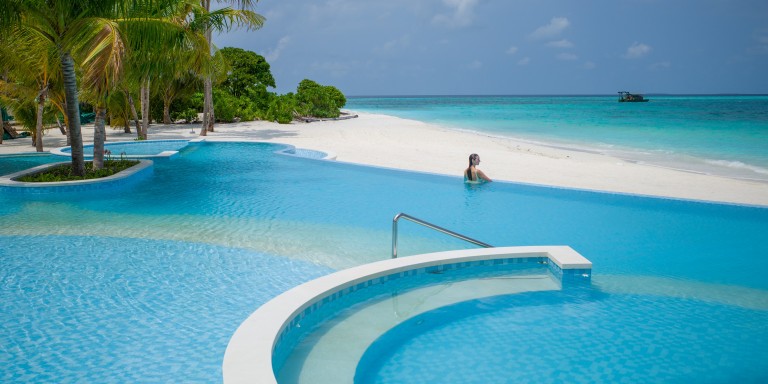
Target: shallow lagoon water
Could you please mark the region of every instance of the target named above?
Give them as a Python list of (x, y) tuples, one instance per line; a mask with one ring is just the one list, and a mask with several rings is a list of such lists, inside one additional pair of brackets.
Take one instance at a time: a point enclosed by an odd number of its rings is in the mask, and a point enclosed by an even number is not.
[[(501, 182), (477, 186), (463, 185), (461, 178), (380, 169), (273, 154), (283, 146), (247, 143), (209, 143), (188, 146), (174, 159), (156, 161), (152, 177), (119, 194), (89, 194), (58, 199), (20, 198), (0, 205), (0, 225), (2, 229), (2, 300), (13, 308), (0, 314), (4, 364), (0, 376), (6, 382), (45, 381), (137, 381), (219, 381), (225, 345), (237, 326), (260, 304), (293, 286), (336, 269), (388, 258), (391, 244), (391, 219), (402, 211), (497, 246), (528, 245), (569, 245), (593, 262), (593, 285), (602, 292), (690, 298), (700, 302), (748, 309), (762, 317), (768, 309), (768, 238), (768, 209), (550, 188)], [(401, 255), (469, 247), (468, 244), (401, 222), (399, 249)], [(734, 310), (737, 315), (724, 318), (723, 328), (754, 324)], [(755, 352), (768, 356), (765, 346)]]
[(516, 138), (542, 144), (603, 153), (629, 160), (665, 167), (725, 176), (768, 181), (768, 101), (768, 95), (738, 96), (705, 96), (651, 95), (648, 103), (619, 103), (616, 96), (434, 96), (412, 97), (353, 97), (348, 100), (347, 109), (391, 115), (444, 125), (451, 128), (472, 131), (487, 135)]

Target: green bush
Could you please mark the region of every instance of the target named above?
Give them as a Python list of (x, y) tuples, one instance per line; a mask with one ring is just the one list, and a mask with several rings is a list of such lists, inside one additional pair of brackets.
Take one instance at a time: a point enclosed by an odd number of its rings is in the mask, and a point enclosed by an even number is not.
[(346, 104), (346, 99), (342, 93), (336, 88), (332, 86), (324, 86), (308, 79), (303, 79), (297, 87), (296, 99), (298, 104), (298, 112), (302, 115), (323, 118), (334, 118), (340, 116), (340, 108)]
[(182, 119), (187, 123), (191, 123), (197, 121), (198, 115), (198, 111), (194, 108), (190, 108), (180, 111), (175, 111), (171, 112), (171, 117), (173, 121), (176, 121)]
[(105, 159), (103, 168), (99, 170), (93, 170), (93, 162), (85, 162), (86, 175), (82, 176), (77, 176), (72, 173), (72, 166), (69, 164), (64, 164), (52, 167), (40, 172), (34, 174), (23, 176), (19, 180), (25, 182), (54, 182), (95, 179), (111, 176), (124, 170), (139, 164), (139, 160), (118, 159), (114, 160), (110, 159)]
[(296, 101), (293, 93), (288, 93), (288, 94), (276, 96), (270, 101), (269, 107), (264, 116), (264, 119), (270, 121), (275, 121), (281, 124), (287, 124), (292, 121), (296, 110)]
[(238, 117), (238, 113), (240, 109), (240, 100), (222, 89), (214, 89), (213, 92), (214, 112), (217, 120), (225, 122), (233, 122), (236, 117)]

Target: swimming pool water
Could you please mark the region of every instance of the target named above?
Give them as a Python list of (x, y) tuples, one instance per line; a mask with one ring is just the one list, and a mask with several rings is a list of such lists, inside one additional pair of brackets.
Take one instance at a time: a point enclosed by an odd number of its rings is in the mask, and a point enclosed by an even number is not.
[[(627, 308), (636, 294), (659, 302), (660, 316), (676, 316), (676, 308), (728, 314), (717, 318), (720, 325), (762, 338), (766, 335), (753, 328), (754, 312), (768, 312), (768, 209), (578, 191), (499, 182), (473, 187), (462, 184), (460, 174), (453, 177), (395, 171), (273, 154), (284, 146), (252, 143), (204, 143), (183, 148), (173, 161), (156, 161), (153, 175), (119, 193), (42, 200), (31, 197), (8, 199), (1, 195), (0, 295), (7, 310), (0, 312), (0, 362), (0, 380), (8, 382), (45, 381), (71, 382), (180, 381), (220, 382), (220, 367), (227, 340), (247, 315), (266, 300), (299, 283), (333, 270), (388, 258), (391, 251), (391, 219), (401, 211), (494, 245), (569, 245), (594, 263), (592, 282), (595, 289), (615, 299), (599, 301), (610, 311)], [(403, 255), (470, 247), (462, 242), (406, 222), (400, 224), (399, 253)], [(698, 329), (693, 318), (682, 318), (677, 324), (658, 322), (657, 333), (673, 332), (677, 326)], [(684, 307), (661, 304), (686, 299)], [(756, 367), (752, 372), (768, 377), (768, 370)]]
[(92, 382), (111, 383), (148, 382), (215, 382), (221, 378), (221, 360), (230, 335), (255, 307), (283, 291), (307, 280), (328, 273), (330, 269), (304, 262), (244, 250), (201, 243), (112, 237), (50, 236), (0, 236), (2, 262), (0, 300), (5, 305), (0, 317), (2, 337), (0, 381), (7, 383), (40, 382)]
[[(104, 148), (112, 153), (109, 155), (113, 158), (118, 158), (122, 156), (156, 155), (166, 151), (177, 151), (183, 148), (189, 144), (189, 140), (149, 140), (147, 141), (113, 142), (105, 143)], [(85, 156), (90, 158), (93, 154), (93, 145), (83, 145), (83, 151)], [(69, 155), (72, 150), (68, 147), (62, 149), (62, 153)]]
[(721, 382), (758, 383), (766, 378), (764, 363), (768, 346), (768, 311), (670, 297), (629, 294), (607, 294), (594, 289), (523, 293), (490, 297), (465, 302), (427, 312), (399, 325), (383, 335), (369, 347), (357, 368), (354, 383), (494, 383), (507, 382), (556, 383)]
[(33, 154), (35, 155), (13, 156), (0, 156), (0, 176), (8, 175), (14, 173), (41, 165), (56, 162), (61, 162), (62, 158), (58, 156), (47, 154), (39, 154), (41, 155)]

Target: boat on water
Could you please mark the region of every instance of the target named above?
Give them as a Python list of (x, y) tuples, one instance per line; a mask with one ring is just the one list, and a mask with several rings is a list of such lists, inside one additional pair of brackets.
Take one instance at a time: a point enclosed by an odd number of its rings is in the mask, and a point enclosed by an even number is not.
[(633, 94), (629, 92), (624, 91), (620, 91), (619, 93), (618, 91), (619, 97), (619, 102), (647, 102), (650, 100), (648, 99), (643, 97), (642, 95), (638, 94)]

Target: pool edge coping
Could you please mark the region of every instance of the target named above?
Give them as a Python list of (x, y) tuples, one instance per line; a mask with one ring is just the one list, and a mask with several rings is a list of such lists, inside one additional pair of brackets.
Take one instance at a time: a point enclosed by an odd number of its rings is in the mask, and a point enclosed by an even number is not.
[(16, 179), (25, 175), (36, 173), (48, 168), (64, 164), (71, 164), (68, 161), (49, 163), (30, 168), (6, 175), (0, 177), (0, 187), (31, 189), (36, 188), (41, 189), (59, 187), (72, 187), (94, 185), (102, 185), (129, 178), (153, 166), (153, 161), (145, 159), (136, 159), (140, 163), (107, 177), (92, 179), (55, 182), (29, 182), (17, 181)]
[(566, 246), (519, 246), (447, 251), (383, 260), (354, 267), (335, 272), (299, 285), (279, 295), (256, 309), (246, 320), (241, 323), (231, 338), (226, 348), (222, 365), (222, 375), (225, 383), (277, 383), (272, 362), (273, 350), (281, 334), (294, 318), (312, 304), (344, 288), (355, 284), (395, 273), (416, 269), (446, 264), (499, 259), (536, 257), (546, 257), (563, 270), (577, 269), (592, 269), (592, 263), (570, 247)]

